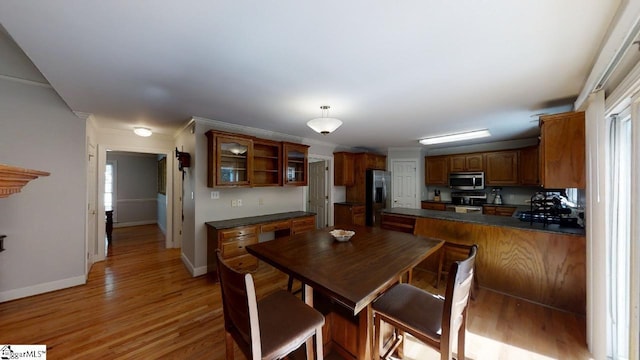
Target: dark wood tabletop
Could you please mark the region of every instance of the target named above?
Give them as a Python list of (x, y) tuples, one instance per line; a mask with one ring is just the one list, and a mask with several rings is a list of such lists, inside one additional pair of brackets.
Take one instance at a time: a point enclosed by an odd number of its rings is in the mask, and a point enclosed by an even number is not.
[(353, 310), (356, 315), (386, 289), (398, 281), (398, 277), (417, 265), (443, 245), (442, 241), (374, 227), (351, 226), (348, 230), (354, 230), (355, 234), (348, 242), (338, 242), (328, 233), (333, 228), (328, 228), (251, 245), (247, 247), (248, 252), (269, 264), (309, 285), (315, 290), (323, 293)]

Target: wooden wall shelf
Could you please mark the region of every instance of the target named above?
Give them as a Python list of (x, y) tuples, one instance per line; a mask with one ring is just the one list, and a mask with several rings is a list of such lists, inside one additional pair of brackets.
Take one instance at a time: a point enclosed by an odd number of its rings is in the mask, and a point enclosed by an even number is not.
[(51, 173), (36, 170), (28, 169), (2, 164), (0, 164), (0, 198), (4, 198), (16, 193), (20, 192), (23, 187), (30, 181), (42, 176), (49, 176)]

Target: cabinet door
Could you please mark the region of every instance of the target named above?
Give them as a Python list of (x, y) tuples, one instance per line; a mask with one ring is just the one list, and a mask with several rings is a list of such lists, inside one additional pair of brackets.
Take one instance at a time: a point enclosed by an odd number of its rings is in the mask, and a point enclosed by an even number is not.
[(486, 185), (494, 186), (507, 185), (517, 185), (519, 181), (518, 176), (518, 150), (510, 150), (508, 151), (502, 151), (486, 153), (485, 155), (486, 177), (485, 179)]
[(209, 140), (208, 147), (208, 154), (209, 158), (207, 183), (209, 187), (244, 186), (250, 186), (252, 177), (253, 153), (253, 143), (251, 139), (247, 137), (237, 136), (233, 134), (222, 133), (210, 131), (206, 134)]
[(422, 209), (433, 210), (442, 211), (446, 211), (446, 204), (444, 203), (430, 202), (423, 202), (421, 203), (421, 207)]
[(334, 224), (335, 228), (347, 226), (351, 224), (351, 216), (352, 218), (351, 210), (351, 206), (344, 204), (334, 204)]
[(365, 213), (366, 209), (365, 206), (359, 205), (356, 205), (352, 206), (352, 224), (355, 225), (365, 226), (366, 217)]
[(425, 157), (425, 185), (439, 185), (448, 186), (448, 168), (449, 156), (434, 156), (430, 157)]
[(464, 155), (452, 155), (448, 158), (450, 158), (450, 163), (449, 170), (452, 172), (457, 172), (466, 171), (466, 155), (462, 154)]
[(273, 141), (260, 139), (253, 139), (253, 186), (277, 186), (282, 185), (283, 178), (282, 173), (281, 143)]
[(291, 234), (293, 235), (302, 233), (315, 230), (315, 216), (308, 216), (310, 217), (296, 218), (291, 221), (292, 226), (291, 229)]
[(540, 117), (541, 132), (540, 153), (540, 171), (541, 185), (550, 189), (573, 188), (585, 189), (585, 125), (584, 112), (572, 112)]
[(483, 214), (486, 215), (496, 215), (496, 208), (497, 207), (493, 206), (484, 205), (483, 208)]
[(516, 208), (514, 207), (510, 207), (498, 206), (495, 211), (496, 213), (496, 215), (503, 216), (512, 216), (516, 210)]
[(334, 186), (350, 186), (354, 184), (354, 159), (352, 153), (342, 152), (334, 153)]
[(308, 160), (307, 156), (308, 150), (308, 146), (306, 145), (283, 142), (284, 164), (285, 167), (284, 172), (284, 184), (289, 185), (306, 186), (308, 182), (307, 170)]
[(540, 186), (539, 175), (539, 167), (538, 146), (534, 147), (520, 149), (519, 160), (519, 176), (520, 184), (526, 186)]
[(470, 154), (465, 156), (465, 171), (484, 171), (483, 155), (481, 154)]

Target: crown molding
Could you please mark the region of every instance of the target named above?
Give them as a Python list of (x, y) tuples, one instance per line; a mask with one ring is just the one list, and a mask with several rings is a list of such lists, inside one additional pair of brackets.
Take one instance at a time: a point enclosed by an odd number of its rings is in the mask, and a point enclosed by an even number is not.
[(16, 77), (0, 74), (0, 79), (19, 83), (27, 85), (53, 89), (53, 88), (49, 83), (45, 83)]

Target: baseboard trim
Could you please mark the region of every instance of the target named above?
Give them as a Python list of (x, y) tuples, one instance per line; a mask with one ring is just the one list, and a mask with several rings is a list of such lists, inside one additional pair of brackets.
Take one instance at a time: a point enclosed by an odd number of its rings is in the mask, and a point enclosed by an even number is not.
[(113, 227), (116, 228), (145, 225), (157, 224), (157, 220), (146, 220), (146, 221), (126, 222), (124, 222), (114, 223)]
[(207, 274), (207, 266), (201, 267), (195, 267), (189, 260), (184, 253), (181, 253), (181, 258), (183, 263), (189, 272), (193, 277), (201, 276)]
[(85, 275), (81, 275), (75, 277), (48, 282), (22, 288), (0, 292), (0, 303), (22, 298), (49, 292), (86, 284), (86, 279)]

